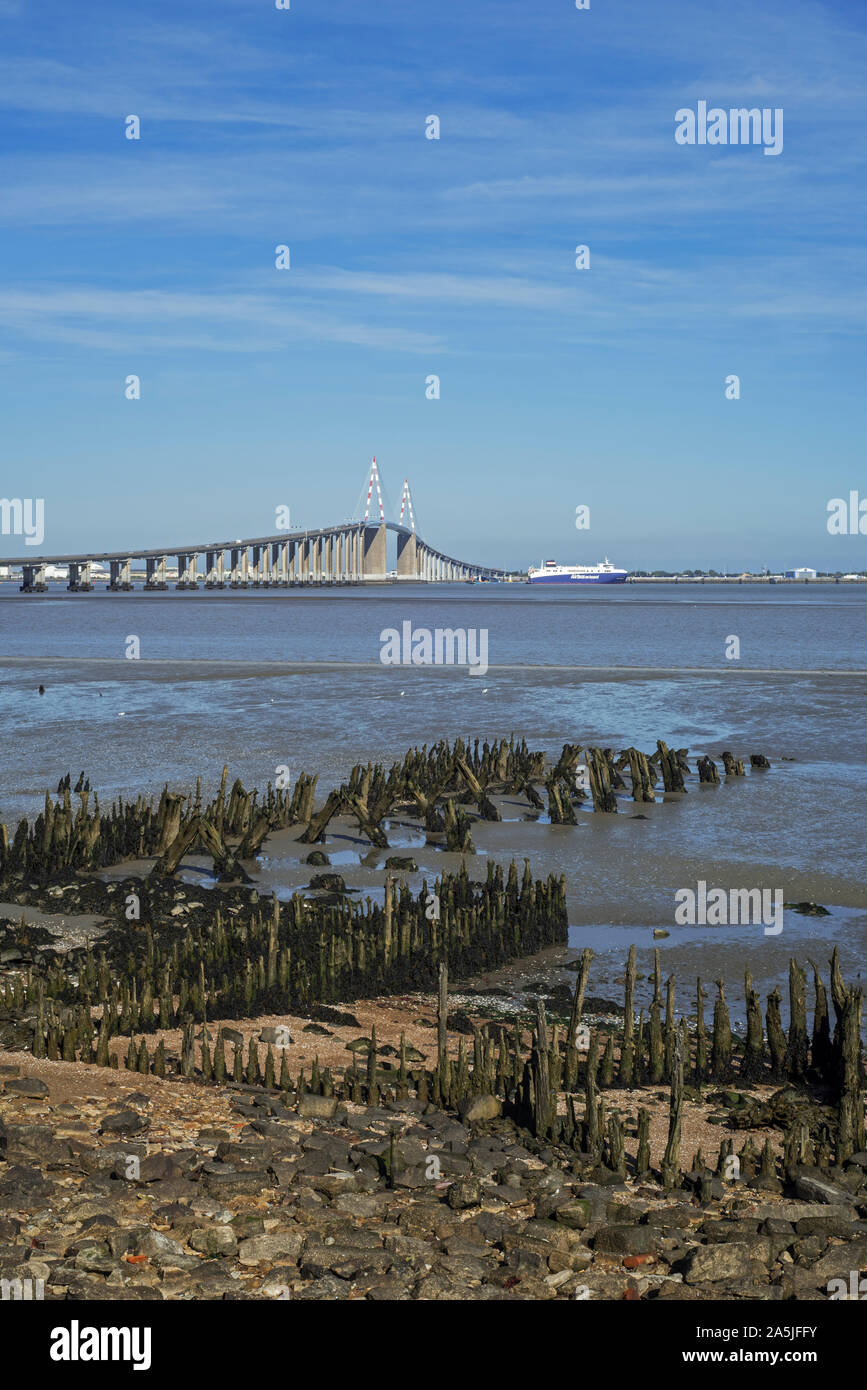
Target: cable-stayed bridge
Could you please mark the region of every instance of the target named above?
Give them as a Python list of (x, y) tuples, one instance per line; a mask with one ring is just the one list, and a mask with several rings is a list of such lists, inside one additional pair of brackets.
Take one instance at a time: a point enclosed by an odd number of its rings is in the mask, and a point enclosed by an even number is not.
[[(418, 534), (408, 480), (404, 480), (399, 521), (386, 520), (379, 469), (374, 458), (366, 484), (366, 503), (363, 514), (340, 523), (315, 529), (287, 528), (272, 536), (75, 554), (1, 557), (0, 566), (22, 568), (21, 592), (44, 592), (53, 567), (64, 567), (67, 572), (67, 588), (73, 592), (91, 592), (97, 579), (106, 578), (109, 591), (128, 591), (134, 588), (133, 566), (144, 575), (144, 590), (168, 590), (169, 559), (177, 557), (177, 589), (273, 587), (378, 583), (391, 579), (430, 582), (456, 582), (504, 577), (505, 571), (454, 558), (433, 547)], [(397, 535), (397, 571), (387, 570), (387, 532)], [(363, 493), (355, 512), (361, 512)]]

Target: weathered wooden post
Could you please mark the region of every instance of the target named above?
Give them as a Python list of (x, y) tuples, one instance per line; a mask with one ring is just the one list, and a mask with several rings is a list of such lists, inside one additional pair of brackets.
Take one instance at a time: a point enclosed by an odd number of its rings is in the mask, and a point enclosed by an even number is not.
[(715, 763), (709, 756), (699, 757), (697, 764), (700, 783), (713, 784), (718, 785), (720, 781), (718, 771)]
[(665, 1052), (661, 1019), (661, 998), (659, 992), (659, 980), (657, 975), (655, 979), (655, 990), (650, 1009), (649, 1052), (649, 1059), (650, 1079), (652, 1084), (658, 1084), (662, 1081), (665, 1070)]
[(827, 994), (818, 968), (814, 962), (810, 960), (814, 975), (814, 990), (815, 1000), (811, 1052), (812, 1064), (824, 1081), (830, 1081), (833, 1063), (830, 1033)]
[(762, 1076), (764, 1065), (764, 1051), (761, 1007), (758, 994), (753, 987), (751, 972), (747, 967), (745, 971), (745, 993), (747, 1013), (747, 1032), (744, 1057), (740, 1074), (744, 1080), (755, 1080)]
[(676, 978), (672, 974), (666, 982), (666, 1009), (664, 1029), (664, 1077), (670, 1078), (672, 1074), (675, 1025), (675, 992)]
[(727, 750), (722, 752), (721, 757), (723, 762), (726, 775), (736, 777), (745, 775), (744, 765), (742, 760), (736, 757), (729, 751)]
[(680, 1151), (682, 1120), (683, 1088), (683, 1049), (681, 1036), (679, 1030), (674, 1040), (673, 1063), (670, 1097), (669, 1127), (667, 1143), (661, 1170), (664, 1185), (669, 1188), (675, 1187), (680, 1179)]
[(440, 1094), (444, 1102), (447, 1095), (448, 1069), (448, 1046), (447, 1029), (448, 1007), (448, 970), (446, 960), (440, 960), (438, 968), (437, 1048), (437, 1072)]
[(566, 1066), (565, 1089), (572, 1092), (577, 1085), (578, 1065), (577, 1040), (584, 1000), (593, 953), (589, 948), (585, 948), (582, 952), (579, 970), (572, 1002), (566, 1042)]
[(375, 1024), (371, 1028), (371, 1036), (367, 1059), (367, 1105), (372, 1106), (378, 1106), (380, 1098), (380, 1091), (377, 1072), (377, 1044)]
[(631, 944), (629, 952), (626, 973), (623, 1035), (620, 1055), (619, 1078), (622, 1085), (631, 1087), (634, 1080), (635, 1047), (634, 1036), (634, 1001), (636, 974), (636, 958), (635, 945)]
[(717, 979), (718, 998), (715, 1002), (714, 1011), (711, 1069), (714, 1079), (723, 1082), (730, 1080), (732, 1047), (730, 1020), (725, 998), (723, 979)]
[(610, 770), (606, 759), (600, 750), (595, 748), (589, 750), (588, 771), (591, 792), (595, 810), (604, 813), (617, 813), (617, 798), (611, 786)]
[(861, 989), (847, 989), (841, 1021), (843, 1067), (838, 1109), (837, 1163), (844, 1163), (856, 1152), (864, 1151), (865, 1143), (864, 1108), (861, 1086), (861, 1050), (860, 1033), (862, 1002), (863, 995)]
[(704, 1013), (704, 1002), (707, 996), (700, 977), (697, 980), (696, 1003), (696, 1044), (695, 1067), (695, 1084), (700, 1087), (707, 1077), (707, 1037)]
[(770, 1057), (772, 1079), (781, 1080), (785, 1073), (787, 1044), (785, 1034), (782, 1027), (780, 1010), (781, 998), (779, 990), (776, 986), (767, 998), (766, 1019), (766, 1032)]
[(636, 1177), (641, 1178), (646, 1178), (650, 1170), (649, 1114), (648, 1109), (641, 1107), (638, 1113), (638, 1141), (636, 1163)]
[(669, 749), (663, 741), (657, 740), (657, 746), (659, 757), (659, 764), (663, 779), (664, 792), (685, 792), (683, 774), (677, 753)]
[(543, 998), (537, 997), (536, 1035), (532, 1055), (532, 1069), (534, 1092), (534, 1116), (536, 1137), (549, 1138), (552, 1127), (552, 1102), (549, 1066), (546, 1011)]
[(629, 761), (633, 800), (639, 802), (647, 803), (655, 801), (650, 770), (646, 756), (634, 747), (630, 747), (626, 752)]
[(608, 1119), (608, 1138), (609, 1160), (608, 1165), (611, 1170), (624, 1178), (626, 1177), (626, 1162), (623, 1125), (618, 1116), (611, 1114)]
[(596, 1083), (598, 1063), (598, 1039), (595, 1032), (591, 1035), (586, 1068), (584, 1134), (584, 1148), (589, 1153), (598, 1156), (600, 1144), (600, 1136), (596, 1096)]
[(803, 1080), (807, 1072), (808, 1054), (807, 1023), (806, 1016), (806, 974), (792, 957), (789, 967), (790, 1022), (786, 1063), (786, 1069), (789, 1079), (797, 1081)]

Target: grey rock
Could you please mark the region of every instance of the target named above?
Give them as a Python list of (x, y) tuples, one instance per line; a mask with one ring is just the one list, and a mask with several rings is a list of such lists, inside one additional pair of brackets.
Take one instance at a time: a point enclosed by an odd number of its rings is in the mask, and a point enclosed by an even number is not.
[(712, 1283), (731, 1279), (740, 1280), (752, 1280), (765, 1277), (766, 1272), (764, 1264), (756, 1260), (750, 1247), (744, 1243), (733, 1242), (699, 1247), (685, 1261), (684, 1278), (687, 1284)]
[(131, 1108), (104, 1117), (100, 1127), (100, 1133), (135, 1134), (148, 1128), (148, 1121)]
[(82, 1271), (109, 1274), (115, 1266), (115, 1260), (107, 1244), (100, 1242), (93, 1242), (82, 1245), (75, 1258), (75, 1268)]
[(305, 1243), (305, 1234), (301, 1229), (297, 1231), (286, 1231), (263, 1235), (254, 1236), (241, 1242), (238, 1248), (238, 1257), (242, 1265), (253, 1265), (263, 1263), (289, 1262), (294, 1263), (299, 1259)]
[(237, 1237), (231, 1227), (225, 1224), (216, 1225), (200, 1228), (192, 1232), (188, 1242), (191, 1248), (211, 1258), (234, 1255), (238, 1248)]
[(446, 1198), (449, 1206), (456, 1211), (479, 1205), (481, 1199), (479, 1182), (471, 1178), (463, 1178), (452, 1183), (448, 1189)]
[(301, 1097), (298, 1106), (298, 1113), (300, 1117), (307, 1119), (321, 1119), (328, 1120), (333, 1119), (336, 1113), (338, 1102), (336, 1097), (327, 1097), (308, 1093)]
[(460, 1102), (458, 1107), (461, 1120), (464, 1124), (470, 1124), (486, 1122), (498, 1118), (502, 1112), (502, 1104), (499, 1099), (492, 1095), (482, 1093), (477, 1095), (466, 1098)]
[(844, 1187), (828, 1179), (819, 1169), (805, 1166), (799, 1169), (795, 1178), (795, 1188), (798, 1196), (807, 1200), (829, 1204), (843, 1204), (850, 1205), (854, 1203), (853, 1195)]
[(351, 1286), (349, 1282), (332, 1274), (327, 1274), (318, 1279), (307, 1288), (294, 1295), (298, 1301), (333, 1301), (345, 1299), (349, 1296)]
[(352, 1279), (364, 1272), (388, 1273), (395, 1261), (392, 1253), (383, 1249), (369, 1250), (336, 1246), (315, 1245), (307, 1249), (301, 1263), (302, 1277), (318, 1279), (329, 1273), (344, 1279)]
[(202, 1185), (206, 1193), (222, 1200), (228, 1196), (259, 1192), (274, 1185), (274, 1180), (271, 1174), (262, 1169), (247, 1169), (243, 1171), (233, 1171), (228, 1165), (215, 1167), (215, 1171), (206, 1172), (202, 1180)]
[(6, 1092), (29, 1098), (43, 1098), (49, 1095), (49, 1086), (39, 1078), (31, 1077), (22, 1077), (6, 1080), (4, 1088)]
[(149, 1228), (136, 1242), (137, 1253), (144, 1254), (150, 1257), (166, 1260), (176, 1256), (184, 1256), (184, 1251), (180, 1244), (175, 1240), (161, 1232)]
[(662, 1238), (660, 1231), (656, 1228), (645, 1226), (622, 1226), (612, 1225), (600, 1229), (595, 1235), (593, 1243), (595, 1251), (624, 1255), (638, 1255), (655, 1253), (659, 1250)]
[(46, 1198), (54, 1192), (54, 1184), (45, 1178), (39, 1169), (29, 1165), (15, 1164), (7, 1169), (0, 1183), (0, 1197), (7, 1199), (5, 1205), (14, 1207), (18, 1201), (26, 1206), (36, 1201)]
[(763, 1223), (761, 1229), (762, 1234), (773, 1236), (788, 1236), (794, 1239), (795, 1229), (791, 1222), (785, 1219), (776, 1217), (769, 1217)]
[(555, 1220), (570, 1229), (583, 1230), (590, 1224), (593, 1218), (593, 1205), (587, 1198), (577, 1198), (573, 1197), (557, 1207), (554, 1213)]
[(833, 1247), (809, 1269), (810, 1277), (816, 1280), (815, 1287), (823, 1285), (831, 1278), (848, 1277), (850, 1271), (867, 1271), (867, 1239), (862, 1239)]

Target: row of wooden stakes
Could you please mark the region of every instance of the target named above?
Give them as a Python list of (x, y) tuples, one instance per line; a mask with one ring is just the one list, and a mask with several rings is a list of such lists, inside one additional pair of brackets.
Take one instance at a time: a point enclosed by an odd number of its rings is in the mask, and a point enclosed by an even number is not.
[[(805, 972), (791, 961), (789, 1031), (770, 1042), (779, 1023), (779, 992), (773, 990), (766, 1052), (752, 983), (747, 975), (748, 1023), (745, 1038), (733, 1039), (723, 985), (719, 982), (710, 1043), (705, 1029), (702, 985), (698, 983), (696, 1024), (691, 1032), (686, 1019), (675, 1020), (673, 981), (668, 982), (665, 1019), (661, 1015), (661, 983), (657, 953), (650, 1018), (635, 1020), (636, 961), (633, 947), (627, 964), (624, 1021), (615, 1047), (615, 1032), (588, 1031), (582, 1017), (592, 953), (583, 951), (569, 1021), (549, 1028), (543, 999), (537, 1001), (535, 1026), (527, 1047), (522, 1026), (483, 1022), (473, 1030), (471, 1060), (460, 1037), (456, 1057), (449, 1043), (448, 966), (441, 960), (437, 970), (437, 1060), (432, 1069), (416, 1065), (401, 1035), (398, 1066), (383, 1061), (373, 1030), (361, 1070), (355, 1053), (341, 1080), (315, 1065), (309, 1083), (303, 1074), (293, 1083), (284, 1051), (278, 1061), (269, 1045), (262, 1066), (256, 1041), (249, 1042), (246, 1063), (239, 1045), (228, 1059), (222, 1026), (203, 1024), (197, 1067), (193, 1020), (184, 1022), (181, 1056), (167, 1059), (162, 1037), (151, 1056), (145, 1035), (129, 1039), (125, 1065), (132, 1071), (265, 1086), (297, 1095), (307, 1091), (369, 1105), (413, 1095), (421, 1102), (456, 1109), (478, 1094), (500, 1099), (503, 1111), (543, 1142), (561, 1142), (619, 1172), (626, 1171), (625, 1129), (617, 1114), (606, 1115), (602, 1093), (610, 1089), (670, 1086), (669, 1133), (661, 1174), (668, 1186), (681, 1181), (681, 1131), (687, 1088), (787, 1080), (800, 1086), (808, 1104), (811, 1093), (821, 1094), (830, 1121), (812, 1129), (800, 1114), (792, 1120), (785, 1138), (784, 1171), (809, 1161), (842, 1164), (865, 1148), (861, 1034), (862, 992), (843, 983), (836, 949), (831, 960), (830, 988), (835, 1022), (831, 1032), (825, 987), (815, 966), (813, 1034), (807, 1034), (804, 992)], [(35, 1054), (118, 1067), (118, 1051), (110, 1048), (109, 1011), (104, 1008), (95, 1043), (93, 1016), (79, 1007), (68, 1011), (66, 1028), (53, 1015), (46, 1029), (41, 1009), (33, 1040)], [(648, 1168), (648, 1111), (638, 1111), (638, 1154), (632, 1168), (640, 1175)], [(776, 1172), (776, 1160), (767, 1142), (760, 1169), (767, 1177)], [(741, 1155), (748, 1169), (759, 1161), (748, 1143)], [(583, 1116), (578, 1114), (575, 1098), (584, 1092)], [(720, 1152), (731, 1158), (731, 1143)]]
[[(631, 746), (618, 755), (612, 750), (565, 743), (557, 763), (546, 769), (545, 755), (512, 738), (480, 746), (460, 739), (410, 751), (386, 773), (381, 764), (354, 767), (347, 782), (331, 791), (320, 809), (315, 809), (316, 778), (302, 772), (293, 787), (268, 784), (264, 793), (246, 791), (239, 779), (228, 789), (228, 769), (224, 767), (219, 790), (211, 802), (203, 803), (200, 778), (193, 796), (164, 790), (155, 806), (152, 798), (116, 799), (108, 813), (103, 813), (82, 772), (73, 788), (68, 774), (59, 782), (56, 801), (46, 792), (43, 810), (33, 823), (22, 818), (12, 838), (0, 823), (0, 886), (24, 878), (46, 882), (69, 870), (96, 869), (134, 858), (155, 858), (154, 874), (174, 875), (185, 855), (199, 848), (212, 856), (216, 874), (224, 881), (246, 881), (246, 866), (273, 831), (301, 824), (300, 842), (319, 845), (335, 815), (350, 814), (372, 846), (388, 848), (385, 818), (408, 806), (420, 816), (429, 835), (443, 838), (447, 850), (473, 854), (472, 820), (500, 820), (493, 795), (521, 796), (536, 810), (545, 810), (536, 783), (546, 787), (550, 822), (575, 824), (577, 808), (590, 792), (595, 811), (616, 813), (619, 793), (628, 790), (621, 773), (629, 768), (633, 801), (654, 801), (659, 780), (665, 793), (685, 792), (684, 775), (690, 773), (686, 749), (670, 750), (663, 741), (647, 756)], [(715, 762), (706, 756), (698, 760), (699, 780), (707, 784), (720, 781)], [(727, 751), (721, 755), (727, 777), (744, 776), (744, 763)], [(751, 767), (763, 770), (771, 765), (762, 754), (752, 754)]]

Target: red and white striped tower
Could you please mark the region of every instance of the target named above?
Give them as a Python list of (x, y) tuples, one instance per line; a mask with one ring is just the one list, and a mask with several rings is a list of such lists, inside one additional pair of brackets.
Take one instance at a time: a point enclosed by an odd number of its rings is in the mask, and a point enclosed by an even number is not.
[(376, 485), (377, 494), (381, 523), (385, 520), (379, 474), (375, 456), (372, 460), (368, 489), (366, 505), (363, 520), (367, 521), (369, 518), (371, 500), (374, 484)]
[(414, 533), (416, 529), (410, 487), (407, 479), (404, 479), (400, 510), (399, 523), (403, 525), (405, 512), (407, 510), (411, 529)]

